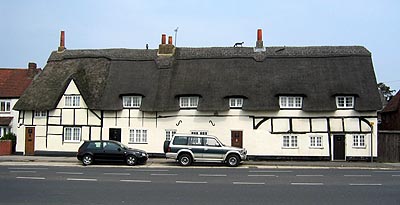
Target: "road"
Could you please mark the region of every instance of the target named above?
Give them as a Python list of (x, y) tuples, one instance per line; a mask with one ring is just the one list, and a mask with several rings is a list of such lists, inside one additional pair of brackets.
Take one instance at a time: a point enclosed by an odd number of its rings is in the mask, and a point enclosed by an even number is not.
[(400, 204), (400, 171), (390, 170), (305, 169), (261, 169), (213, 167), (169, 168), (154, 168), (121, 166), (109, 167), (96, 166), (82, 167), (26, 166), (0, 166), (0, 204), (141, 204), (203, 204), (343, 204)]

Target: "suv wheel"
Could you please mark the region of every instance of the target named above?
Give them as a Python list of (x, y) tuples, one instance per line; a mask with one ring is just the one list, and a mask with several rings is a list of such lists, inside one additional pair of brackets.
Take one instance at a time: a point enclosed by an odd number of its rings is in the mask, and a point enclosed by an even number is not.
[(192, 157), (188, 154), (181, 154), (178, 158), (179, 164), (182, 166), (187, 166), (191, 165), (192, 161)]
[(227, 159), (227, 165), (231, 167), (235, 167), (239, 165), (240, 163), (239, 157), (235, 154), (232, 154), (228, 156)]
[(93, 156), (89, 154), (87, 154), (83, 156), (82, 161), (82, 162), (84, 166), (92, 164), (94, 160)]
[(136, 164), (137, 162), (136, 157), (132, 155), (130, 155), (126, 157), (126, 164), (130, 166), (132, 166)]

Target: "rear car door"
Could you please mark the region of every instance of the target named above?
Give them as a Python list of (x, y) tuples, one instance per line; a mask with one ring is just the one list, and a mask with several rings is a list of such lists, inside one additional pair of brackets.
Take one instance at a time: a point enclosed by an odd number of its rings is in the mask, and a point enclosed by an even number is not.
[(198, 159), (203, 158), (204, 146), (203, 147), (202, 137), (189, 137), (188, 140), (188, 149), (192, 151), (194, 155), (194, 158)]

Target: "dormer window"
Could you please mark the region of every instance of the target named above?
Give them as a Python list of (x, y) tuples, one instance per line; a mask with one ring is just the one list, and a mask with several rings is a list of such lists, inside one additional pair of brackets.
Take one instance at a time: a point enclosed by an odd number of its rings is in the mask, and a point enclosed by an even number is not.
[(79, 107), (80, 105), (80, 95), (69, 95), (65, 96), (65, 107)]
[(352, 96), (337, 96), (336, 98), (336, 102), (337, 108), (342, 109), (349, 109), (354, 108), (354, 97)]
[(302, 100), (303, 98), (299, 96), (280, 96), (279, 99), (280, 104), (280, 108), (295, 109), (301, 109), (302, 107)]
[(140, 108), (142, 99), (142, 96), (123, 96), (123, 107), (126, 108)]
[(199, 99), (199, 97), (195, 96), (191, 96), (189, 97), (180, 97), (180, 108), (197, 108)]
[(243, 104), (243, 98), (230, 98), (229, 100), (230, 108), (242, 108)]

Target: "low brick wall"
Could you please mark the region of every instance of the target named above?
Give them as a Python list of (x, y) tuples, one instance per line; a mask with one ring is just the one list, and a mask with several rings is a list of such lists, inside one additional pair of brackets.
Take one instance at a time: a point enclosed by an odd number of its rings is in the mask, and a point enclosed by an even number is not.
[(0, 140), (0, 155), (11, 155), (12, 153), (12, 141), (10, 140)]

